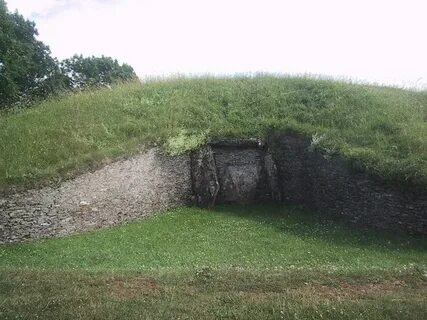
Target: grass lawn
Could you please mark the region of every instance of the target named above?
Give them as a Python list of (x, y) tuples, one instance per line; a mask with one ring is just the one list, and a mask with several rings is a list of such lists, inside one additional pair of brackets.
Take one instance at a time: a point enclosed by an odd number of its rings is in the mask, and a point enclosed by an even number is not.
[(172, 154), (195, 148), (210, 137), (240, 136), (263, 137), (273, 128), (293, 130), (311, 136), (321, 137), (319, 147), (345, 156), (361, 168), (387, 179), (427, 189), (427, 93), (391, 88), (300, 77), (257, 76), (253, 77), (213, 78), (181, 78), (121, 85), (114, 88), (83, 92), (46, 101), (27, 109), (0, 115), (0, 190), (20, 185), (24, 186), (57, 180), (105, 160), (132, 153), (143, 146), (155, 144), (164, 146)]
[(211, 319), (215, 318), (248, 319), (422, 319), (427, 316), (427, 243), (425, 238), (369, 231), (356, 231), (349, 227), (326, 220), (308, 211), (294, 207), (263, 206), (245, 207), (224, 206), (211, 210), (183, 208), (123, 226), (63, 238), (42, 240), (29, 243), (0, 246), (0, 319), (87, 319), (158, 319)]

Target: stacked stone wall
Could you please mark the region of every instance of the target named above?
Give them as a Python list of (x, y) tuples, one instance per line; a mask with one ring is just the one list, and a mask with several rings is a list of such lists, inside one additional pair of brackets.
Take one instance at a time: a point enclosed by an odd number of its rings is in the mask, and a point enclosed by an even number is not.
[(190, 159), (188, 155), (177, 157), (162, 156), (158, 149), (152, 149), (128, 159), (115, 162), (93, 172), (88, 172), (74, 179), (66, 181), (56, 187), (48, 187), (10, 194), (0, 195), (0, 242), (13, 242), (31, 239), (70, 234), (117, 224), (190, 203), (192, 194), (191, 188)]

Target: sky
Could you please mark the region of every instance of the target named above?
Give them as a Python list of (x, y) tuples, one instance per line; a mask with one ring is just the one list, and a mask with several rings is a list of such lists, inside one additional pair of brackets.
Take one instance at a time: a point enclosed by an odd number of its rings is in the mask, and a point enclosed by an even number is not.
[(421, 0), (206, 0), (6, 0), (9, 10), (17, 10), (27, 18), (36, 22), (40, 40), (50, 46), (53, 56), (62, 59), (77, 54), (110, 56), (131, 65), (140, 77), (166, 76), (176, 74), (227, 74), (264, 72), (273, 73), (322, 75), (342, 79), (408, 87), (427, 88), (427, 0)]

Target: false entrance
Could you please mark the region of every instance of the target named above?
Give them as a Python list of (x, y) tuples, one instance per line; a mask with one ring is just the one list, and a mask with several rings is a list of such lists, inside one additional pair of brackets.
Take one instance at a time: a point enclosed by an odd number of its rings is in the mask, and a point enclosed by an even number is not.
[(212, 206), (216, 204), (234, 203), (239, 204), (247, 204), (271, 200), (278, 200), (279, 193), (277, 183), (276, 167), (266, 145), (257, 139), (230, 139), (213, 141), (192, 155), (192, 176), (193, 190), (196, 197), (197, 204), (201, 206)]

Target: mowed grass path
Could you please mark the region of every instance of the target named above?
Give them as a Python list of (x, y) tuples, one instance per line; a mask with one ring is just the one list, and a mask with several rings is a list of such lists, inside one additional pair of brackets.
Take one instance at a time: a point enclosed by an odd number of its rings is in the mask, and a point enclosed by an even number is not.
[(123, 226), (62, 238), (37, 241), (30, 243), (0, 246), (0, 319), (9, 319), (353, 319), (425, 319), (427, 314), (427, 254), (426, 239), (369, 231), (357, 231), (296, 207), (258, 206), (252, 207), (224, 207), (213, 209), (183, 208)]
[(197, 267), (261, 269), (270, 268), (293, 268), (333, 270), (401, 269), (409, 266), (427, 267), (427, 244), (424, 238), (410, 238), (368, 231), (364, 232), (353, 230), (296, 207), (257, 206), (253, 207), (225, 207), (209, 210), (194, 208), (183, 208), (123, 226), (68, 237), (38, 241), (22, 244), (0, 246), (0, 268), (35, 268), (80, 269), (96, 271), (133, 270), (185, 269)]

